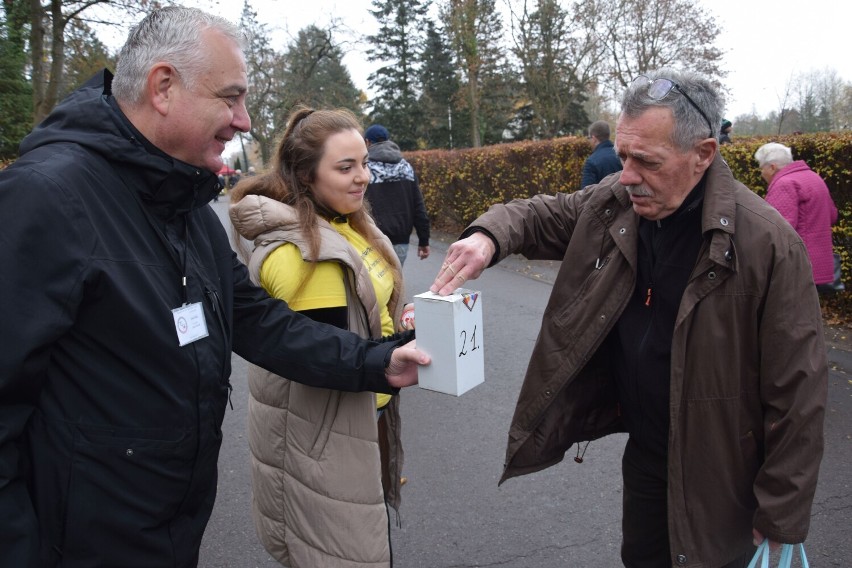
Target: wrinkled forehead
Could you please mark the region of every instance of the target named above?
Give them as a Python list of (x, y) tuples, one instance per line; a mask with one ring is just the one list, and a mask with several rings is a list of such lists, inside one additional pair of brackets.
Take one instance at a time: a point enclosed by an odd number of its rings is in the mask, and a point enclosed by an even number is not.
[(616, 126), (616, 135), (614, 143), (617, 153), (641, 151), (643, 153), (669, 152), (674, 148), (673, 135), (675, 125), (672, 111), (665, 107), (650, 107), (637, 116), (629, 116), (623, 113), (619, 116)]

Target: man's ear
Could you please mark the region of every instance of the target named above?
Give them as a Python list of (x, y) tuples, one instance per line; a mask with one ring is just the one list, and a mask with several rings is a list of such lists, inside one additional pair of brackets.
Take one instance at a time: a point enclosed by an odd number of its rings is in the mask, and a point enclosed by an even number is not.
[(165, 63), (158, 63), (151, 68), (148, 74), (146, 86), (146, 91), (154, 109), (163, 116), (167, 115), (170, 105), (173, 101), (174, 97), (174, 88), (177, 86), (178, 78), (176, 71), (172, 66)]
[(696, 150), (698, 156), (698, 160), (696, 163), (696, 171), (703, 173), (712, 163), (718, 150), (718, 141), (714, 138), (706, 138), (698, 143)]

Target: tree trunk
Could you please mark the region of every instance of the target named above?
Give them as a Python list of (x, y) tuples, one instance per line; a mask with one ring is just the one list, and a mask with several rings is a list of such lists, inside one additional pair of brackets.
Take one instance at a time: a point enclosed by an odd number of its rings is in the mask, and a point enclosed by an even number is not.
[(478, 74), (474, 72), (470, 72), (468, 78), (468, 83), (469, 99), (471, 118), (471, 141), (472, 147), (476, 148), (481, 147), (480, 126), (480, 108), (478, 92)]
[(61, 0), (51, 0), (51, 17), (52, 21), (51, 36), (51, 65), (49, 79), (47, 83), (41, 108), (35, 110), (36, 114), (41, 114), (40, 120), (47, 116), (56, 105), (59, 91), (64, 79), (65, 59), (65, 31), (67, 20), (63, 17)]
[(44, 12), (39, 0), (30, 0), (30, 44), (32, 68), (32, 91), (33, 113), (33, 126), (39, 124), (44, 117), (40, 115), (39, 110), (42, 106), (44, 97), (46, 80), (44, 66)]

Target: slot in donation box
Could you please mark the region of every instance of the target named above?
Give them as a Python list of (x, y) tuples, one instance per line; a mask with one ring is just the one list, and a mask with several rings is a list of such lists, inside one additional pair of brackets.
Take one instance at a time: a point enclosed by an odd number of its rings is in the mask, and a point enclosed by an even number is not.
[(457, 396), (484, 382), (484, 342), (482, 308), (482, 294), (478, 291), (459, 288), (450, 295), (442, 296), (427, 291), (414, 297), (417, 348), (427, 353), (432, 359), (431, 365), (419, 367), (419, 387)]

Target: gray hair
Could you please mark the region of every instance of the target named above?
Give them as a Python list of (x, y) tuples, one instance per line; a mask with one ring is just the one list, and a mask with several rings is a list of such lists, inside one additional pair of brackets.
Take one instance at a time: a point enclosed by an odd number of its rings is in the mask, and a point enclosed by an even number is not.
[(238, 27), (224, 18), (212, 15), (195, 8), (176, 6), (168, 6), (152, 12), (130, 30), (126, 43), (120, 50), (115, 74), (112, 84), (112, 92), (116, 99), (134, 106), (140, 102), (144, 92), (148, 74), (152, 66), (158, 62), (167, 62), (177, 70), (181, 80), (188, 89), (192, 89), (195, 82), (209, 63), (206, 52), (202, 47), (202, 33), (208, 29), (218, 30), (244, 49), (245, 37)]
[(761, 168), (768, 164), (774, 164), (783, 167), (793, 162), (792, 152), (790, 148), (782, 144), (773, 142), (765, 144), (756, 151), (754, 156)]
[(610, 136), (610, 128), (609, 124), (605, 121), (600, 120), (593, 123), (589, 128), (589, 135), (594, 137), (600, 141), (609, 140)]
[[(651, 107), (662, 107), (671, 109), (674, 118), (675, 126), (672, 135), (672, 143), (683, 152), (689, 150), (695, 142), (709, 137), (718, 138), (722, 114), (723, 101), (720, 95), (707, 79), (695, 73), (670, 69), (662, 69), (643, 73), (652, 82), (660, 77), (674, 82), (677, 86), (661, 100), (654, 100), (648, 96), (648, 84), (633, 82), (626, 90), (621, 101), (621, 114), (631, 118), (637, 118)], [(707, 120), (696, 110), (683, 93), (684, 93), (706, 114)]]

